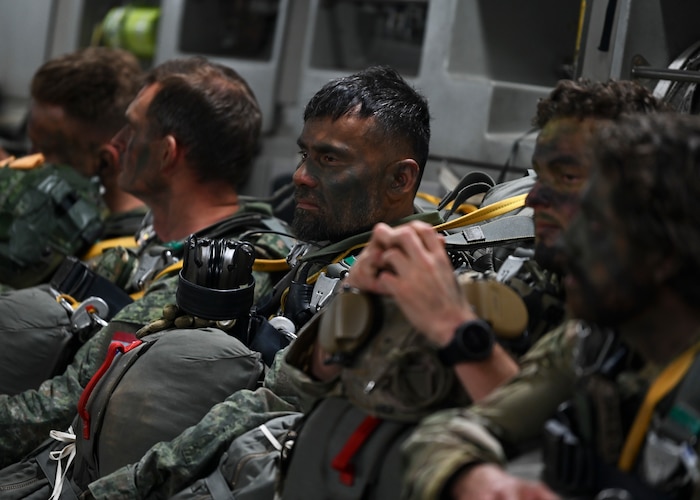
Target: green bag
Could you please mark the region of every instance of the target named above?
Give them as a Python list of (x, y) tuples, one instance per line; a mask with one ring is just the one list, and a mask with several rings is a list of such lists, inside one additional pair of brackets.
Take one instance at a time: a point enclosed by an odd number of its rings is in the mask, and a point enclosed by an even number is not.
[(98, 239), (102, 231), (106, 210), (101, 199), (99, 184), (78, 174), (73, 168), (64, 165), (45, 164), (32, 169), (0, 168), (0, 283), (17, 288), (24, 288), (48, 281), (64, 257), (81, 253)]

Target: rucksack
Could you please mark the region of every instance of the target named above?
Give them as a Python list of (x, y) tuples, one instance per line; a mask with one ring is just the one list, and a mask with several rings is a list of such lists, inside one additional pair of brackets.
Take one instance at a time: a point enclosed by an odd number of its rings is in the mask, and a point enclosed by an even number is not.
[(5, 167), (0, 169), (0, 283), (17, 288), (23, 288), (46, 282), (66, 256), (79, 254), (86, 250), (101, 234), (106, 210), (101, 199), (99, 184), (78, 174), (74, 169), (65, 165), (43, 164), (31, 169)]
[(251, 351), (235, 338), (216, 328), (169, 329), (149, 335), (126, 348), (111, 346), (112, 359), (108, 359), (87, 386), (78, 404), (81, 425), (76, 425), (76, 457), (72, 478), (81, 490), (89, 483), (125, 465), (136, 461), (156, 442), (173, 439), (189, 426), (198, 422), (211, 407), (239, 389), (256, 389), (265, 371), (259, 354)]
[(259, 353), (252, 353), (236, 339), (215, 328), (164, 330), (132, 342), (112, 342), (104, 363), (85, 388), (78, 404), (78, 415), (69, 430), (63, 432), (51, 431), (51, 436), (21, 461), (0, 471), (0, 498), (48, 499), (54, 491), (55, 498), (76, 499), (89, 483), (124, 465), (135, 462), (156, 442), (173, 439), (188, 427), (198, 422), (211, 407), (239, 389), (257, 387), (264, 372)]
[(380, 418), (368, 413), (342, 397), (324, 398), (318, 406), (308, 414), (296, 438), (287, 463), (280, 469), (282, 474), (278, 479), (281, 498), (287, 500), (306, 500), (316, 498), (331, 498), (335, 500), (380, 500), (398, 497), (402, 473), (400, 447), (414, 428), (416, 423)]
[(249, 500), (270, 499), (274, 497), (280, 465), (293, 445), (296, 435), (296, 429), (303, 419), (303, 413), (289, 413), (271, 419), (267, 422), (241, 435), (232, 442), (226, 452), (222, 455), (216, 468), (204, 478), (199, 479), (170, 498), (174, 500), (229, 500), (233, 497), (237, 500)]

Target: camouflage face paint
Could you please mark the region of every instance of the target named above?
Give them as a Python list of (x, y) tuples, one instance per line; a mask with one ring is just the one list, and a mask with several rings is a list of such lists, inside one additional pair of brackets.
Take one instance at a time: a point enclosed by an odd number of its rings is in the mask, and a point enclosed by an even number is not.
[(655, 286), (646, 267), (636, 256), (626, 236), (624, 225), (613, 211), (609, 198), (611, 191), (604, 180), (594, 180), (582, 201), (582, 209), (567, 231), (564, 239), (567, 257), (567, 276), (564, 282), (567, 293), (567, 305), (574, 316), (605, 326), (615, 326), (649, 305), (656, 295)]
[(538, 176), (537, 180), (526, 200), (526, 205), (533, 209), (536, 239), (536, 259), (543, 267), (561, 273), (562, 258), (559, 243), (562, 231), (566, 229), (578, 210), (580, 198), (580, 193), (588, 179), (590, 171), (590, 161), (587, 146), (594, 120), (582, 120), (570, 118), (553, 119), (546, 124), (538, 137), (532, 160), (533, 166)]
[(302, 158), (294, 176), (296, 205), (293, 226), (298, 237), (302, 239), (339, 241), (351, 235), (370, 229), (377, 222), (383, 219), (385, 181), (384, 172), (386, 164), (382, 149), (366, 133), (371, 120), (348, 116), (334, 121), (329, 118), (308, 120), (299, 140)]

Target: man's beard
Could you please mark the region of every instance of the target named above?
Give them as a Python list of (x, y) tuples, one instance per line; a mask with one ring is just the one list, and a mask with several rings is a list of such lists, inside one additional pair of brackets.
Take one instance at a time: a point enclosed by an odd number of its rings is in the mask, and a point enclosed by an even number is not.
[(292, 221), (292, 226), (295, 235), (299, 240), (306, 241), (314, 241), (318, 242), (323, 241), (337, 242), (360, 233), (371, 230), (373, 224), (364, 224), (362, 223), (366, 218), (363, 213), (354, 213), (350, 221), (343, 221), (341, 214), (334, 217), (328, 217), (321, 213), (313, 214), (305, 210), (295, 209), (294, 217)]
[(292, 225), (295, 236), (302, 241), (323, 241), (330, 240), (327, 224), (325, 224), (322, 217), (317, 217), (304, 210), (296, 208), (294, 214)]
[(658, 288), (648, 280), (634, 280), (632, 275), (624, 269), (611, 274), (610, 283), (615, 283), (609, 287), (596, 286), (590, 279), (590, 270), (582, 268), (578, 263), (569, 262), (567, 270), (577, 282), (576, 298), (567, 293), (568, 307), (573, 316), (604, 327), (614, 328), (636, 316), (653, 305), (658, 294)]
[(561, 276), (565, 273), (566, 267), (564, 249), (562, 245), (547, 246), (536, 242), (535, 249), (534, 259), (542, 268), (560, 276)]

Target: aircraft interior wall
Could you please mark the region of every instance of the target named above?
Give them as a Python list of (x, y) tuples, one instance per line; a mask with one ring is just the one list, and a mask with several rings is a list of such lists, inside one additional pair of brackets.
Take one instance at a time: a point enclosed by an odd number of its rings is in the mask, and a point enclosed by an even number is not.
[(94, 43), (120, 45), (138, 53), (146, 68), (172, 57), (202, 54), (237, 69), (251, 84), (263, 109), (265, 141), (247, 192), (257, 195), (269, 194), (273, 179), (290, 175), (296, 165), (296, 144), (304, 104), (327, 80), (376, 64), (391, 64), (428, 97), (433, 118), (430, 164), (425, 177), (426, 184), (438, 190), (452, 178), (474, 169), (484, 170), (498, 180), (522, 175), (528, 167), (535, 136), (530, 124), (537, 100), (546, 95), (559, 79), (583, 76), (595, 79), (636, 78), (661, 93), (671, 91), (671, 84), (649, 76), (647, 69), (686, 68), (694, 55), (693, 45), (700, 40), (700, 4), (695, 0), (574, 0), (297, 0), (141, 0), (0, 0), (0, 64), (0, 144), (19, 149), (27, 145), (22, 136), (22, 124), (28, 102), (28, 86), (33, 72), (45, 59)]

